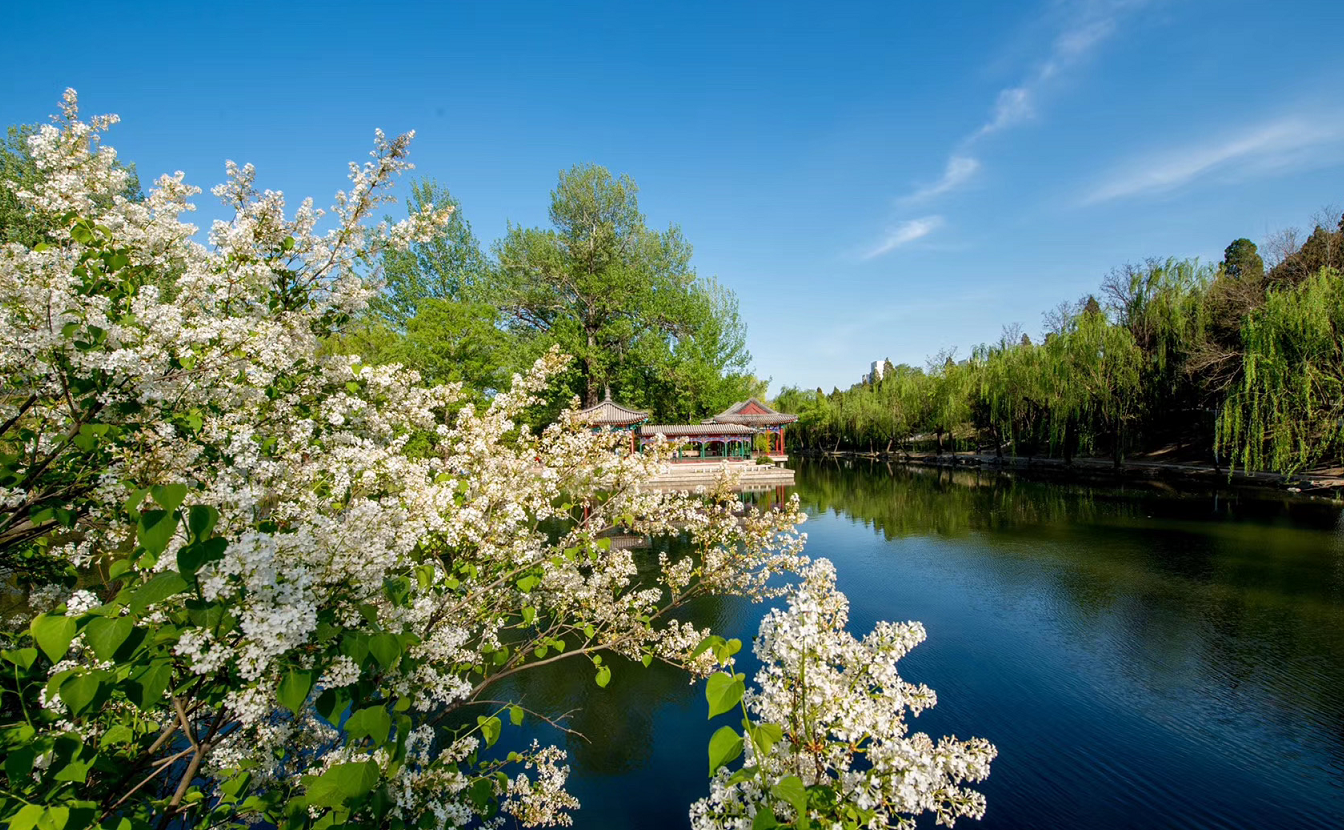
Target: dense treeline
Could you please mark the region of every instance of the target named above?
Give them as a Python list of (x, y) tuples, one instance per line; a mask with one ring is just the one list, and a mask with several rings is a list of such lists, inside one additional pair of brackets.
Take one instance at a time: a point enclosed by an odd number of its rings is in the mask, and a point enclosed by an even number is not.
[[(662, 232), (650, 229), (639, 209), (635, 181), (594, 165), (579, 165), (561, 173), (549, 207), (550, 228), (512, 226), (486, 251), (450, 191), (432, 180), (412, 181), (405, 206), (413, 214), (429, 206), (456, 206), (451, 222), (432, 239), (368, 264), (370, 275), (380, 271), (384, 286), (368, 312), (348, 322), (330, 345), (336, 351), (359, 353), (369, 363), (400, 363), (415, 368), (430, 382), (459, 382), (485, 400), (555, 344), (576, 359), (550, 392), (550, 405), (534, 415), (545, 423), (576, 394), (586, 406), (598, 402), (607, 390), (624, 403), (649, 410), (656, 421), (697, 420), (754, 395), (764, 397), (765, 385), (750, 374), (751, 358), (735, 295), (712, 279), (697, 276), (691, 263), (692, 248), (675, 225)], [(41, 219), (21, 206), (16, 194), (40, 176), (27, 144), (37, 128), (18, 125), (0, 143), (0, 241), (36, 245), (47, 237)], [(132, 165), (123, 197), (132, 201), (144, 198)]]
[[(445, 231), (431, 241), (385, 257), (384, 288), (371, 313), (353, 323), (339, 346), (358, 351), (370, 362), (398, 362), (415, 367), (432, 381), (460, 381), (483, 396), (507, 385), (509, 378), (555, 344), (575, 359), (553, 393), (552, 410), (577, 395), (585, 406), (597, 403), (607, 391), (623, 403), (649, 410), (656, 421), (695, 420), (765, 390), (749, 372), (750, 357), (735, 295), (712, 279), (697, 277), (691, 264), (691, 247), (675, 226), (661, 232), (650, 229), (638, 207), (636, 183), (596, 165), (579, 165), (562, 173), (551, 197), (549, 228), (513, 226), (486, 252), (459, 208)], [(431, 180), (415, 182), (407, 206), (413, 213), (428, 205), (458, 204), (447, 190)]]
[(1045, 337), (1037, 344), (1017, 326), (1006, 328), (999, 342), (979, 346), (963, 361), (942, 353), (925, 368), (890, 366), (844, 391), (784, 389), (776, 400), (780, 408), (801, 416), (789, 437), (795, 449), (889, 452), (920, 444), (938, 452), (968, 450), (1029, 457), (1109, 456), (1118, 466), (1129, 453), (1161, 451), (1169, 457), (1285, 472), (1339, 463), (1344, 444), (1344, 221), (1320, 223), (1302, 243), (1290, 231), (1274, 238), (1268, 268), (1255, 244), (1243, 238), (1232, 242), (1216, 267), (1171, 258), (1118, 268), (1106, 277), (1097, 293), (1047, 312)]

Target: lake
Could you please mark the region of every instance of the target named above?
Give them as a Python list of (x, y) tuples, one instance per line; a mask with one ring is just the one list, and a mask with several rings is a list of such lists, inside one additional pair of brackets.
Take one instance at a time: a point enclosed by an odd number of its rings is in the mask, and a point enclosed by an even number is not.
[[(980, 786), (990, 804), (984, 821), (958, 823), (970, 828), (1147, 827), (1225, 828), (1339, 826), (1344, 815), (1344, 517), (1336, 505), (1248, 492), (1183, 492), (1151, 486), (1109, 488), (1034, 482), (982, 473), (894, 467), (866, 461), (797, 461), (797, 490), (808, 513), (809, 556), (832, 558), (851, 604), (851, 631), (861, 636), (879, 619), (921, 620), (930, 638), (901, 662), (903, 677), (935, 688), (940, 704), (911, 723), (931, 735), (984, 736), (1000, 749), (991, 777)], [(570, 726), (594, 739), (591, 744), (528, 725), (526, 735), (568, 746), (579, 828), (686, 827), (688, 804), (705, 793), (709, 734), (702, 686), (670, 669), (621, 663), (606, 690), (576, 665), (523, 675), (515, 689), (532, 706), (558, 712), (580, 707)], [(767, 606), (723, 599), (691, 609), (695, 620), (748, 642)]]

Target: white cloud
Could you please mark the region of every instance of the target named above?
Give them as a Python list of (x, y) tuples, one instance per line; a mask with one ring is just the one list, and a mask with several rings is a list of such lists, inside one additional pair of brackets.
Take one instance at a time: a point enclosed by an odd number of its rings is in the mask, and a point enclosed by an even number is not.
[(936, 230), (944, 224), (943, 216), (934, 215), (906, 221), (891, 228), (879, 244), (867, 253), (863, 255), (863, 259), (870, 260), (886, 254), (897, 248), (924, 237)]
[(999, 94), (991, 116), (965, 143), (969, 143), (981, 137), (1027, 121), (1034, 113), (1032, 88), (1026, 86), (1003, 89)]
[(968, 182), (981, 166), (980, 161), (964, 152), (983, 137), (1026, 123), (1036, 115), (1038, 99), (1049, 82), (1065, 70), (1088, 58), (1096, 49), (1117, 31), (1119, 15), (1128, 8), (1140, 4), (1129, 0), (1115, 0), (1089, 6), (1087, 12), (1074, 18), (1053, 40), (1048, 54), (1016, 85), (1000, 90), (986, 121), (959, 142), (960, 151), (949, 156), (943, 177), (935, 184), (920, 188), (900, 199), (900, 203), (914, 203), (950, 192)]
[(987, 121), (963, 142), (964, 147), (985, 136), (1028, 121), (1035, 113), (1035, 102), (1044, 86), (1063, 71), (1084, 60), (1117, 30), (1118, 16), (1128, 3), (1109, 3), (1074, 21), (1054, 39), (1049, 54), (1017, 85), (1001, 90)]
[(914, 203), (935, 197), (956, 189), (971, 179), (980, 168), (980, 162), (974, 157), (955, 155), (949, 158), (943, 176), (936, 182), (919, 189), (899, 200), (903, 203)]
[(1120, 167), (1084, 197), (1083, 204), (1089, 204), (1142, 195), (1170, 192), (1211, 176), (1242, 178), (1279, 171), (1344, 162), (1344, 123), (1337, 121), (1324, 123), (1318, 118), (1288, 118), (1272, 121), (1234, 135), (1141, 158)]

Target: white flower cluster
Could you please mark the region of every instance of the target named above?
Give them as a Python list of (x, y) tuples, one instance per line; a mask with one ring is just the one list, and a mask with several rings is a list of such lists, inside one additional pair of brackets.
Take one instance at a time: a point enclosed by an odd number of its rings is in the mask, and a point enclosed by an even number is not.
[[(37, 435), (23, 451), (64, 475), (59, 490), (4, 491), (0, 522), (27, 515), (54, 492), (72, 501), (80, 542), (61, 548), (76, 566), (102, 568), (125, 556), (138, 530), (128, 499), (155, 485), (186, 485), (187, 504), (214, 507), (227, 549), (197, 572), (202, 599), (222, 609), (231, 623), (225, 637), (213, 623), (181, 627), (175, 649), (184, 669), (228, 690), (222, 705), (191, 708), (195, 722), (221, 731), (201, 769), (221, 774), (247, 763), (257, 782), (301, 774), (296, 758), (319, 769), (349, 753), (336, 731), (309, 712), (294, 717), (279, 704), (276, 689), (295, 666), (313, 672), (315, 691), (347, 689), (369, 678), (356, 659), (334, 654), (324, 628), (367, 637), (395, 634), (406, 658), (379, 672), (380, 688), (422, 718), (473, 702), (497, 680), (542, 661), (608, 652), (685, 664), (701, 632), (672, 620), (670, 610), (704, 594), (778, 595), (770, 578), (804, 565), (797, 500), (779, 510), (741, 515), (725, 486), (701, 495), (651, 492), (643, 486), (663, 462), (658, 454), (617, 454), (621, 436), (592, 432), (568, 414), (538, 435), (518, 420), (567, 360), (552, 351), (483, 408), (462, 406), (458, 387), (425, 387), (414, 371), (327, 353), (322, 338), (368, 300), (382, 250), (428, 237), (452, 211), (430, 207), (399, 224), (370, 226), (391, 180), (405, 168), (409, 136), (377, 139), (370, 163), (351, 167), (351, 185), (328, 214), (305, 202), (288, 218), (282, 193), (257, 190), (253, 168), (228, 164), (228, 182), (213, 190), (235, 213), (211, 227), (208, 247), (192, 240), (197, 228), (180, 221), (196, 192), (179, 173), (160, 178), (141, 202), (122, 197), (126, 176), (100, 135), (116, 118), (80, 120), (72, 91), (57, 122), (32, 137), (29, 147), (42, 177), (17, 197), (50, 227), (50, 245), (0, 247), (0, 423), (25, 425)], [(459, 768), (467, 754), (453, 750), (418, 763), (379, 762), (401, 811), (428, 813), (456, 826), (473, 816)], [(573, 801), (564, 792), (563, 753), (550, 747), (521, 756), (534, 767), (497, 793), (524, 824), (560, 824)], [(641, 574), (630, 551), (612, 550), (601, 534), (616, 525), (641, 534), (687, 534), (695, 554)], [(160, 556), (137, 558), (121, 578), (134, 584), (171, 568), (189, 539), (181, 526)], [(186, 600), (181, 594), (150, 610), (161, 618)], [(545, 530), (558, 519), (570, 526), (557, 543)], [(82, 594), (69, 602), (71, 613), (96, 601)], [(70, 435), (92, 449), (75, 454)], [(430, 448), (408, 452), (413, 437)]]
[(711, 782), (711, 794), (691, 807), (692, 826), (700, 830), (752, 827), (758, 811), (768, 804), (781, 821), (796, 818), (795, 808), (770, 793), (784, 778), (795, 777), (806, 787), (824, 786), (833, 789), (832, 803), (866, 812), (868, 828), (913, 827), (915, 815), (933, 812), (939, 824), (951, 825), (960, 817), (982, 818), (986, 806), (982, 795), (959, 785), (985, 779), (997, 750), (984, 739), (934, 741), (923, 733), (909, 733), (905, 712), (915, 716), (936, 702), (932, 689), (903, 681), (895, 663), (926, 636), (920, 623), (880, 623), (861, 641), (846, 632), (848, 601), (836, 588), (833, 564), (822, 558), (804, 569), (803, 582), (790, 593), (787, 609), (771, 611), (762, 622), (754, 649), (762, 665), (755, 677), (756, 688), (746, 691), (743, 701), (754, 722), (778, 726), (783, 736), (762, 753), (753, 740), (745, 740), (744, 766), (754, 774), (732, 773), (723, 766)]

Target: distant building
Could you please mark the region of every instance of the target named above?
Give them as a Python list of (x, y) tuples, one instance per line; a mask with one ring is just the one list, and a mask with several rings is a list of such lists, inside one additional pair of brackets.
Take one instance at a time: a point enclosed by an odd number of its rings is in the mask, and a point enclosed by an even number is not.
[(885, 369), (889, 362), (889, 358), (872, 362), (870, 371), (864, 379), (868, 382), (874, 384), (882, 380), (884, 376)]

